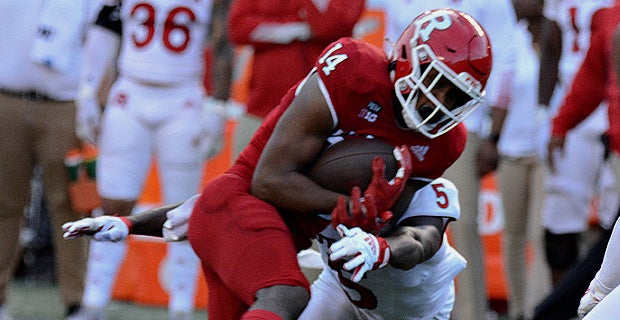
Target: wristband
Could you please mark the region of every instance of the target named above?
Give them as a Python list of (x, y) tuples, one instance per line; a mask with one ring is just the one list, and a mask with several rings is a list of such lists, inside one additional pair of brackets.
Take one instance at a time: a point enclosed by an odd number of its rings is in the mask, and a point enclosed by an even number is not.
[(375, 237), (379, 246), (379, 253), (378, 258), (376, 263), (374, 264), (373, 269), (376, 269), (385, 267), (388, 263), (391, 257), (391, 249), (385, 238), (378, 236)]
[(131, 233), (133, 227), (133, 223), (125, 216), (119, 216), (118, 218), (127, 226), (129, 234), (130, 233)]

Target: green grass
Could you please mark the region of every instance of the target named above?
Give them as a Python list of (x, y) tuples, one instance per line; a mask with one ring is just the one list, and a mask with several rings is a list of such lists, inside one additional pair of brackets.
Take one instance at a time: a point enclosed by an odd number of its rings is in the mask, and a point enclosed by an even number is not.
[[(64, 319), (64, 311), (59, 292), (56, 286), (48, 284), (27, 282), (25, 281), (17, 280), (12, 282), (8, 294), (8, 309), (15, 320), (60, 320)], [(163, 307), (141, 305), (130, 302), (112, 301), (107, 309), (109, 320), (167, 320), (167, 310)], [(194, 320), (206, 320), (208, 315), (203, 311), (196, 311), (194, 315)]]

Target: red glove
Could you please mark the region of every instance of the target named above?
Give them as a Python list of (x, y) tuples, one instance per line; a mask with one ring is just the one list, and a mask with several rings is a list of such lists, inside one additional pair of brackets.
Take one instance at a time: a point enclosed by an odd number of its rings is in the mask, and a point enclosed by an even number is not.
[(374, 196), (370, 195), (362, 200), (361, 197), (361, 191), (359, 187), (353, 187), (351, 194), (351, 199), (347, 207), (345, 196), (340, 196), (338, 200), (337, 205), (332, 212), (331, 223), (334, 228), (341, 224), (351, 228), (358, 227), (367, 232), (375, 234), (392, 219), (393, 215), (391, 211), (383, 211), (379, 215), (375, 205)]
[(374, 158), (372, 165), (373, 175), (372, 180), (368, 187), (364, 193), (366, 200), (370, 195), (373, 199), (377, 212), (389, 211), (402, 192), (408, 179), (412, 173), (412, 156), (411, 152), (407, 146), (402, 146), (394, 149), (394, 155), (399, 164), (399, 168), (394, 178), (389, 181), (385, 180), (385, 167), (384, 160), (379, 157)]

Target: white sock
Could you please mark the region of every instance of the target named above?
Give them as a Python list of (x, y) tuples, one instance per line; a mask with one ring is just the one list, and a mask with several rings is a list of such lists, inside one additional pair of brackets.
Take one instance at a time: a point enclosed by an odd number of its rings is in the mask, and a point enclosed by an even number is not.
[(190, 245), (186, 240), (181, 242), (172, 242), (168, 243), (166, 260), (168, 275), (167, 279), (169, 299), (168, 308), (170, 313), (179, 312), (193, 312), (194, 308), (195, 297), (197, 289), (197, 281), (199, 266), (199, 260)]
[(127, 246), (126, 241), (116, 243), (110, 242), (101, 242), (90, 240), (90, 251), (88, 260), (86, 280), (82, 304), (85, 306), (95, 308), (105, 308), (109, 303), (111, 299), (112, 288), (121, 264), (126, 254)]

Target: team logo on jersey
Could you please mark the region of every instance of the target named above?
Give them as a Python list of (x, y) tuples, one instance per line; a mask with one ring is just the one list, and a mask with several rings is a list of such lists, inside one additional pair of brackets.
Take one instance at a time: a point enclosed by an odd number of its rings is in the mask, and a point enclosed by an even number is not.
[(42, 39), (47, 40), (51, 40), (52, 36), (54, 36), (56, 33), (52, 26), (39, 26), (37, 32)]
[(424, 161), (426, 153), (427, 153), (430, 147), (428, 146), (418, 145), (414, 145), (416, 146), (411, 146), (410, 149), (413, 155), (420, 161)]
[(121, 92), (116, 95), (113, 100), (115, 104), (121, 107), (126, 107), (128, 100), (128, 98), (126, 94)]
[(368, 121), (369, 122), (373, 123), (377, 120), (378, 116), (378, 114), (382, 109), (382, 107), (377, 103), (373, 101), (370, 101), (367, 106), (361, 109), (359, 115), (358, 113), (358, 117), (362, 118)]

